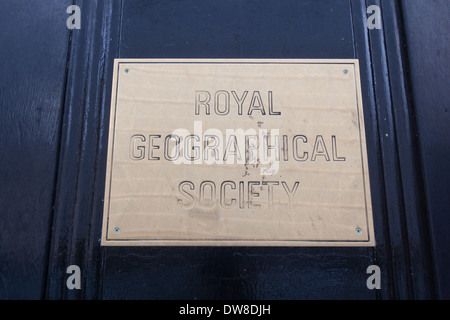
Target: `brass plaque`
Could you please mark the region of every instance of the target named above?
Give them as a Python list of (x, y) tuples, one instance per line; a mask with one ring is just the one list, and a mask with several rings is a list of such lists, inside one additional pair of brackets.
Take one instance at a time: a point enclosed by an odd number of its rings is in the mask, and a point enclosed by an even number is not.
[(196, 246), (375, 246), (358, 60), (286, 60), (116, 59), (114, 67), (102, 238), (102, 245), (138, 246), (143, 245)]

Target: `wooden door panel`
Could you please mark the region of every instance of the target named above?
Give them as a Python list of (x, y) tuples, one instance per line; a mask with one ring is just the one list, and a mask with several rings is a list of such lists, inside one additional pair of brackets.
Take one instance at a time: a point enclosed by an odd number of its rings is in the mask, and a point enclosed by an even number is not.
[[(425, 195), (425, 184), (445, 185), (430, 167), (445, 165), (446, 158), (436, 163), (424, 156), (436, 132), (417, 117), (432, 120), (426, 110), (428, 94), (421, 89), (420, 45), (412, 22), (420, 11), (410, 11), (403, 1), (373, 0), (381, 8), (383, 26), (381, 30), (367, 28), (367, 2), (362, 0), (272, 1), (241, 0), (219, 1), (195, 0), (151, 1), (135, 0), (77, 0), (82, 14), (81, 29), (68, 30), (65, 26), (67, 2), (54, 1), (34, 19), (27, 20), (36, 9), (37, 1), (25, 9), (24, 3), (10, 1), (2, 3), (2, 14), (14, 10), (20, 13), (2, 18), (1, 38), (6, 42), (0, 53), (1, 61), (14, 61), (4, 67), (0, 90), (2, 109), (0, 142), (8, 157), (1, 157), (1, 175), (2, 227), (8, 234), (21, 233), (16, 237), (2, 236), (1, 256), (3, 260), (0, 297), (71, 299), (358, 299), (435, 298), (435, 288), (432, 252), (444, 252), (436, 244), (443, 236), (430, 237), (429, 222), (442, 234), (446, 219), (443, 214), (445, 199), (434, 202), (441, 189), (430, 188)], [(376, 248), (157, 247), (100, 247), (107, 153), (113, 63), (115, 58), (261, 58), (358, 59), (360, 64), (376, 244)], [(68, 290), (66, 286), (68, 265), (79, 265), (82, 272), (81, 290)], [(366, 268), (377, 264), (382, 270), (381, 290), (368, 290)], [(445, 259), (440, 262), (440, 279), (446, 279), (442, 272)], [(416, 140), (417, 128), (422, 136), (420, 145)], [(15, 285), (29, 284), (24, 292)], [(435, 218), (426, 215), (429, 209), (436, 213)], [(407, 50), (405, 46), (408, 40), (413, 46)], [(443, 129), (444, 120), (435, 127)], [(444, 109), (439, 119), (445, 119)], [(30, 32), (35, 27), (39, 33)]]

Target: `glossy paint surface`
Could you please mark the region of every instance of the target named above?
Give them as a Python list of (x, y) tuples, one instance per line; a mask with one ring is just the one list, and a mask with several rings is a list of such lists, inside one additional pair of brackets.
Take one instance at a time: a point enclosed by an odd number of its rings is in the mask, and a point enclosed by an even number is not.
[[(445, 1), (413, 1), (373, 0), (382, 10), (383, 30), (368, 30), (366, 1), (354, 0), (278, 1), (234, 0), (227, 1), (183, 0), (162, 1), (124, 0), (75, 1), (82, 11), (81, 30), (67, 30), (66, 25), (68, 1), (5, 1), (0, 4), (0, 29), (2, 72), (0, 76), (0, 140), (1, 146), (0, 169), (0, 299), (383, 299), (448, 297), (449, 280), (444, 268), (448, 260), (448, 192), (450, 179), (446, 179), (445, 170), (450, 164), (448, 158), (447, 91), (444, 85), (448, 68), (448, 42), (442, 41), (438, 30), (448, 30), (448, 6)], [(332, 58), (360, 60), (362, 87), (376, 239), (376, 248), (320, 248), (104, 247), (100, 246), (113, 62), (114, 58)], [(366, 267), (376, 264), (382, 269), (381, 290), (368, 290)], [(81, 290), (68, 290), (66, 268), (77, 264), (81, 270)]]

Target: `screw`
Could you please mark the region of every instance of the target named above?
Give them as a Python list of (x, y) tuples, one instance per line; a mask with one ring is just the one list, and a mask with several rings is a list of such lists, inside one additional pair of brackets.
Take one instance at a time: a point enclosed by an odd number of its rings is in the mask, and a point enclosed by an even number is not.
[(117, 233), (119, 233), (120, 230), (117, 226), (115, 229), (114, 227), (114, 232)]
[(127, 67), (125, 70), (125, 73), (129, 73), (129, 69)]
[(348, 74), (350, 72), (346, 69), (342, 72), (344, 72), (344, 74)]
[(357, 234), (362, 234), (362, 232), (361, 228), (357, 228), (356, 231)]

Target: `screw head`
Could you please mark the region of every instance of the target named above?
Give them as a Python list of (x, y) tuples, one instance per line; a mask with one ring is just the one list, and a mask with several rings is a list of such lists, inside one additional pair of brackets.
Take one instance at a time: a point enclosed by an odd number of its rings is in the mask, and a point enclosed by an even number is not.
[(348, 74), (349, 72), (346, 68), (343, 72), (344, 74)]
[(129, 73), (129, 69), (127, 68), (123, 71), (125, 71), (125, 73)]
[(357, 228), (356, 231), (357, 234), (362, 234), (362, 229), (361, 228)]
[(117, 227), (115, 227), (114, 230), (115, 233), (119, 233), (120, 229)]

